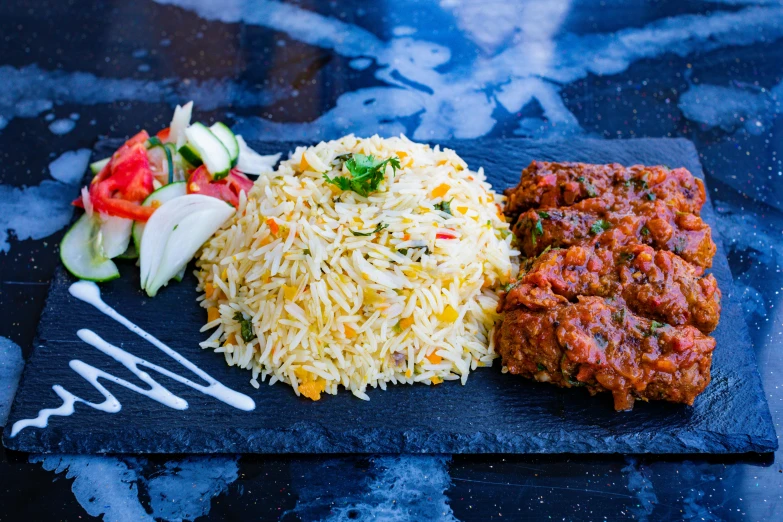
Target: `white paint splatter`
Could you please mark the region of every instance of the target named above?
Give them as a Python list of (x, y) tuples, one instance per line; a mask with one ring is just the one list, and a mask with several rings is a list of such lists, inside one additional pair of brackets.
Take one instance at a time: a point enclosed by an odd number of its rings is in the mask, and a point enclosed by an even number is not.
[(441, 0), (440, 5), (454, 14), (458, 25), (475, 44), (487, 55), (494, 55), (500, 50), (524, 41), (529, 48), (530, 56), (541, 55), (544, 61), (548, 61), (551, 56), (555, 32), (560, 26), (564, 17), (570, 9), (571, 0), (564, 1), (560, 0), (545, 2), (525, 0), (516, 0), (500, 2), (492, 2), (489, 9), (486, 1)]
[(24, 362), (21, 348), (16, 343), (5, 337), (0, 337), (0, 426), (5, 426), (24, 366)]
[(395, 36), (409, 36), (414, 34), (418, 31), (416, 28), (408, 26), (397, 26), (392, 29), (392, 34)]
[(224, 457), (194, 457), (166, 462), (147, 481), (147, 488), (154, 518), (170, 521), (194, 520), (209, 513), (211, 499), (227, 491), (229, 485), (238, 479), (238, 457)]
[(326, 462), (321, 466), (315, 467), (306, 463), (291, 463), (295, 467), (292, 471), (293, 487), (298, 491), (298, 502), (292, 513), (305, 520), (316, 519), (329, 522), (347, 522), (351, 520), (381, 520), (391, 522), (417, 520), (456, 521), (445, 493), (450, 485), (448, 470), (449, 456), (395, 456), (370, 458), (371, 469), (358, 471), (355, 465), (356, 459), (342, 459)]
[(424, 109), (417, 94), (401, 89), (370, 88), (344, 94), (340, 97), (335, 108), (327, 112), (314, 122), (302, 123), (279, 123), (256, 117), (238, 118), (233, 130), (243, 136), (252, 136), (257, 139), (315, 141), (329, 139), (352, 132), (358, 135), (397, 135), (406, 131), (406, 125), (398, 120), (403, 117), (412, 117), (421, 113)]
[(88, 166), (91, 153), (90, 149), (80, 149), (73, 151), (68, 151), (62, 154), (55, 160), (49, 164), (49, 170), (52, 177), (57, 180), (67, 184), (78, 184), (83, 178)]
[[(710, 512), (709, 508), (702, 505), (704, 501), (705, 493), (702, 489), (691, 487), (687, 491), (683, 500), (682, 519), (688, 521), (690, 520), (702, 522), (720, 522), (723, 520)], [(706, 503), (711, 503), (711, 500), (707, 500)]]
[(755, 288), (748, 285), (738, 279), (734, 279), (734, 291), (742, 303), (746, 318), (755, 315), (762, 317), (767, 317), (766, 302), (762, 293)]
[[(204, 18), (257, 25), (286, 32), (289, 36), (356, 60), (353, 66), (366, 67), (372, 59), (378, 67), (374, 74), (388, 85), (344, 94), (335, 108), (311, 123), (272, 124), (256, 117), (240, 120), (242, 132), (256, 128), (260, 139), (330, 138), (345, 132), (395, 134), (405, 129), (417, 139), (474, 138), (490, 132), (496, 124), (493, 114), (498, 104), (512, 114), (535, 100), (541, 107), (545, 117), (522, 120), (516, 134), (537, 136), (568, 135), (584, 132), (559, 95), (560, 85), (594, 74), (615, 74), (623, 71), (635, 60), (655, 57), (668, 52), (681, 55), (733, 45), (745, 45), (779, 38), (783, 33), (783, 10), (779, 6), (751, 7), (735, 12), (719, 12), (708, 15), (682, 15), (610, 34), (557, 35), (571, 0), (554, 0), (546, 3), (521, 1), (511, 4), (515, 14), (504, 17), (504, 25), (488, 33), (486, 16), (477, 16), (464, 4), (447, 3), (470, 39), (493, 46), (510, 41), (508, 49), (491, 57), (479, 56), (470, 63), (450, 63), (450, 50), (435, 43), (409, 38), (407, 29), (385, 42), (366, 30), (298, 7), (262, 0), (229, 0), (218, 5), (204, 0), (156, 0), (195, 11)], [(168, 80), (147, 82), (137, 80), (99, 78), (87, 73), (46, 72), (32, 65), (19, 70), (0, 66), (0, 77), (6, 89), (0, 93), (0, 127), (14, 118), (44, 112), (52, 101), (92, 104), (123, 100), (176, 102), (186, 98), (194, 98), (198, 106), (206, 110), (231, 104), (239, 107), (266, 105), (293, 93), (287, 88), (260, 91), (223, 81), (193, 82)], [(385, 106), (381, 115), (369, 100), (380, 90), (393, 91), (387, 98), (405, 99), (399, 108)]]
[(86, 456), (46, 455), (30, 455), (30, 463), (41, 463), (44, 469), (58, 473), (66, 472), (66, 478), (74, 479), (72, 490), (77, 500), (89, 515), (96, 517), (103, 515), (104, 522), (152, 521), (152, 517), (145, 511), (138, 498), (138, 474), (144, 459)]
[[(681, 465), (680, 474), (684, 483), (688, 488), (683, 497), (682, 519), (704, 522), (717, 522), (723, 519), (712, 514), (709, 508), (702, 505), (705, 496), (704, 485), (714, 482), (716, 478), (713, 474), (701, 473), (699, 470), (700, 466), (685, 460)], [(715, 504), (708, 499), (707, 503)]]
[(637, 504), (629, 507), (629, 511), (641, 522), (646, 522), (658, 503), (657, 496), (654, 491), (653, 484), (645, 474), (647, 470), (639, 465), (636, 459), (628, 456), (625, 460), (627, 465), (621, 469), (627, 480), (627, 489), (634, 494), (637, 500)]
[(75, 122), (70, 119), (59, 119), (52, 122), (48, 127), (51, 132), (56, 135), (63, 135), (68, 133), (72, 131), (75, 127)]
[(368, 58), (357, 58), (350, 61), (349, 64), (350, 67), (356, 70), (364, 70), (371, 66), (373, 62)]
[(716, 220), (716, 228), (722, 237), (728, 251), (751, 255), (754, 261), (772, 269), (783, 266), (783, 251), (779, 248), (770, 248), (770, 245), (778, 245), (780, 230), (774, 230), (775, 224), (780, 218), (779, 214), (775, 216), (776, 220), (768, 219), (761, 219), (739, 206), (733, 207), (724, 201), (715, 205), (715, 209), (720, 218)]
[(37, 186), (19, 188), (6, 185), (0, 185), (0, 252), (6, 252), (10, 251), (9, 235), (12, 231), (19, 241), (29, 239), (42, 239), (60, 230), (68, 224), (73, 214), (73, 208), (70, 203), (78, 195), (78, 186), (68, 185), (55, 181), (45, 180)]
[(729, 5), (780, 5), (782, 0), (702, 0), (708, 3), (720, 4)]
[[(336, 107), (311, 123), (277, 124), (253, 117), (238, 122), (243, 135), (256, 128), (255, 139), (331, 139), (345, 132), (392, 134), (405, 127), (415, 139), (473, 138), (487, 134), (496, 126), (493, 114), (498, 104), (513, 114), (534, 100), (542, 107), (546, 121), (522, 121), (518, 135), (569, 135), (583, 132), (576, 119), (563, 102), (558, 87), (593, 74), (614, 75), (626, 70), (635, 61), (671, 53), (682, 56), (732, 45), (748, 45), (761, 41), (771, 41), (783, 36), (783, 7), (751, 7), (734, 12), (718, 12), (707, 15), (683, 15), (656, 21), (640, 28), (631, 28), (608, 34), (557, 34), (570, 8), (570, 0), (552, 0), (548, 2), (517, 1), (497, 15), (503, 19), (502, 26), (488, 21), (484, 9), (478, 16), (475, 5), (453, 2), (443, 3), (455, 13), (461, 28), (490, 54), (505, 45), (505, 50), (489, 57), (479, 55), (471, 63), (450, 63), (450, 50), (435, 43), (397, 35), (387, 42), (359, 27), (291, 5), (265, 0), (230, 0), (217, 5), (206, 0), (155, 0), (159, 3), (175, 5), (194, 11), (205, 19), (256, 25), (283, 32), (300, 41), (332, 50), (345, 57), (372, 59), (377, 63), (376, 77), (388, 86), (372, 88), (372, 96), (364, 88), (341, 96)], [(366, 105), (383, 90), (396, 92), (391, 97), (406, 100), (399, 110), (382, 104)]]
[[(127, 100), (155, 103), (166, 103), (172, 106), (185, 100), (193, 100), (200, 110), (212, 110), (219, 107), (233, 106), (238, 107), (253, 107), (271, 104), (290, 95), (290, 89), (286, 87), (261, 88), (256, 85), (245, 85), (226, 80), (209, 80), (201, 82), (185, 79), (167, 79), (152, 81), (98, 77), (90, 73), (43, 70), (36, 65), (30, 65), (19, 69), (9, 66), (0, 66), (0, 130), (15, 118), (32, 118), (51, 109), (54, 103), (60, 104), (64, 103), (86, 105), (104, 104)], [(54, 132), (71, 131), (74, 120), (58, 120), (49, 127)]]
[[(103, 516), (104, 522), (152, 521), (161, 519), (174, 521), (193, 520), (208, 513), (212, 498), (225, 492), (238, 476), (238, 457), (190, 457), (155, 465), (144, 458), (88, 456), (43, 455), (30, 455), (30, 463), (41, 463), (44, 469), (58, 473), (66, 472), (66, 478), (74, 479), (72, 490), (77, 500), (91, 516)], [(150, 508), (146, 510), (140, 499), (140, 492), (145, 492), (150, 500)]]
[(760, 135), (766, 131), (775, 115), (783, 112), (777, 92), (783, 89), (783, 82), (771, 90), (764, 90), (752, 85), (729, 87), (705, 84), (693, 85), (680, 96), (678, 105), (686, 118), (699, 123), (708, 128), (719, 127), (728, 133), (742, 127), (751, 135)]
[(79, 149), (74, 151), (67, 151), (49, 164), (49, 172), (56, 181), (45, 180), (36, 186), (24, 187), (15, 187), (8, 185), (0, 185), (0, 252), (10, 251), (9, 233), (13, 233), (19, 241), (29, 239), (42, 239), (60, 230), (70, 222), (74, 209), (70, 202), (78, 195), (78, 186), (87, 169), (91, 152), (87, 149)]
[(28, 117), (26, 118), (34, 117), (41, 113), (52, 109), (53, 105), (50, 100), (34, 99), (24, 99), (15, 103), (15, 110), (17, 115), (21, 117)]
[[(741, 205), (721, 201), (715, 204), (715, 209), (718, 216), (715, 227), (722, 238), (730, 259), (735, 258), (748, 262), (746, 272), (734, 274), (733, 292), (742, 303), (746, 319), (750, 325), (762, 318), (771, 321), (775, 320), (775, 310), (767, 309), (767, 302), (763, 292), (771, 289), (762, 287), (756, 288), (749, 286), (745, 281), (754, 280), (764, 280), (770, 277), (769, 274), (779, 272), (783, 266), (783, 249), (773, 246), (778, 244), (780, 236), (780, 224), (783, 216), (774, 209), (766, 209), (762, 216), (749, 212)], [(724, 289), (724, 301), (729, 298)]]

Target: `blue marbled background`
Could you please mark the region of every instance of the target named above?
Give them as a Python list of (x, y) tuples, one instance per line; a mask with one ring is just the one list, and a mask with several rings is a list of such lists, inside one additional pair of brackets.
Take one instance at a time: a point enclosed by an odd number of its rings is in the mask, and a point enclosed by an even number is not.
[[(202, 119), (223, 119), (247, 137), (269, 140), (318, 140), (351, 133), (405, 134), (419, 140), (489, 136), (621, 138), (679, 136), (693, 140), (701, 153), (737, 287), (741, 294), (776, 427), (781, 421), (783, 245), (783, 3), (779, 0), (631, 0), (292, 2), (249, 0), (145, 0), (137, 2), (11, 2), (0, 3), (0, 336), (0, 421), (5, 418), (57, 258), (56, 247), (73, 212), (68, 202), (76, 195), (95, 138), (164, 127), (175, 103), (193, 98)], [(189, 457), (175, 458), (33, 456), (4, 452), (0, 461), (0, 519), (51, 520), (102, 517), (107, 520), (279, 519), (370, 520), (622, 519), (771, 520), (783, 513), (783, 453), (758, 457), (689, 459), (645, 457), (373, 457), (333, 458)]]

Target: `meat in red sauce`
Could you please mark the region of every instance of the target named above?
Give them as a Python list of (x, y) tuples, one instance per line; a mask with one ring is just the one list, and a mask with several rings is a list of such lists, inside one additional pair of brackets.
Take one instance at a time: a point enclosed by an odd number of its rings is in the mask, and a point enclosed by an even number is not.
[(719, 322), (721, 293), (712, 274), (704, 275), (716, 251), (709, 228), (698, 215), (706, 199), (704, 184), (683, 168), (534, 162), (524, 171), (519, 186), (508, 190), (507, 212), (520, 249), (526, 257), (517, 283), (502, 297), (499, 309), (506, 314), (496, 333), (496, 346), (509, 372), (566, 387), (584, 386), (592, 393), (611, 391), (617, 410), (631, 409), (635, 400), (659, 399), (690, 404), (710, 381), (710, 364), (716, 340), (709, 336)]
[(596, 297), (580, 297), (576, 303), (565, 302), (543, 310), (533, 311), (523, 307), (506, 312), (502, 327), (498, 331), (496, 341), (505, 366), (510, 373), (565, 387), (586, 387), (592, 394), (607, 390), (613, 394), (615, 408), (619, 410), (632, 409), (635, 399), (662, 400), (692, 404), (696, 396), (704, 390), (710, 380), (710, 367), (715, 340), (691, 326), (665, 326), (636, 315), (617, 301)]

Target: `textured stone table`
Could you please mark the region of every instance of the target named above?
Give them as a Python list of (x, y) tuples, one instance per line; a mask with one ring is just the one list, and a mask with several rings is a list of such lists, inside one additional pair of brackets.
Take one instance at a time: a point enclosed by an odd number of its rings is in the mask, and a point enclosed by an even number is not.
[[(693, 141), (700, 152), (736, 286), (740, 294), (775, 425), (781, 420), (783, 245), (783, 133), (780, 116), (783, 87), (783, 9), (776, 1), (733, 0), (636, 2), (613, 0), (520, 2), (295, 2), (177, 0), (68, 4), (11, 1), (0, 6), (0, 250), (0, 356), (0, 414), (13, 391), (20, 350), (27, 356), (57, 258), (57, 246), (72, 212), (67, 202), (78, 192), (79, 164), (98, 136), (121, 136), (164, 125), (175, 102), (193, 98), (205, 117), (222, 119), (253, 139), (312, 141), (352, 131), (358, 134), (403, 132), (419, 141), (512, 136), (547, 139), (574, 136), (603, 138), (684, 137)], [(107, 519), (302, 519), (343, 518), (479, 520), (514, 519), (721, 519), (768, 520), (783, 510), (781, 454), (725, 458), (424, 456), (420, 457), (193, 457), (165, 458), (36, 456), (6, 451), (0, 462), (0, 519), (55, 520), (104, 515)]]

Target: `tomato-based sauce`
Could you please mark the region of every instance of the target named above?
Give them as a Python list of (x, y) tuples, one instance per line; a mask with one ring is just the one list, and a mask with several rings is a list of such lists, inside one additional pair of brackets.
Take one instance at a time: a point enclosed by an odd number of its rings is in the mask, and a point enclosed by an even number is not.
[(501, 299), (500, 309), (506, 315), (496, 335), (497, 347), (509, 372), (566, 387), (585, 387), (592, 393), (611, 391), (617, 410), (631, 409), (635, 400), (659, 399), (690, 404), (710, 381), (711, 356), (716, 343), (709, 335), (719, 322), (721, 293), (713, 276), (703, 271), (711, 266), (715, 250), (710, 229), (698, 215), (706, 199), (703, 183), (681, 168), (534, 162), (524, 171), (519, 186), (507, 191), (509, 202), (505, 212), (512, 220), (518, 246), (526, 257), (518, 280)]

